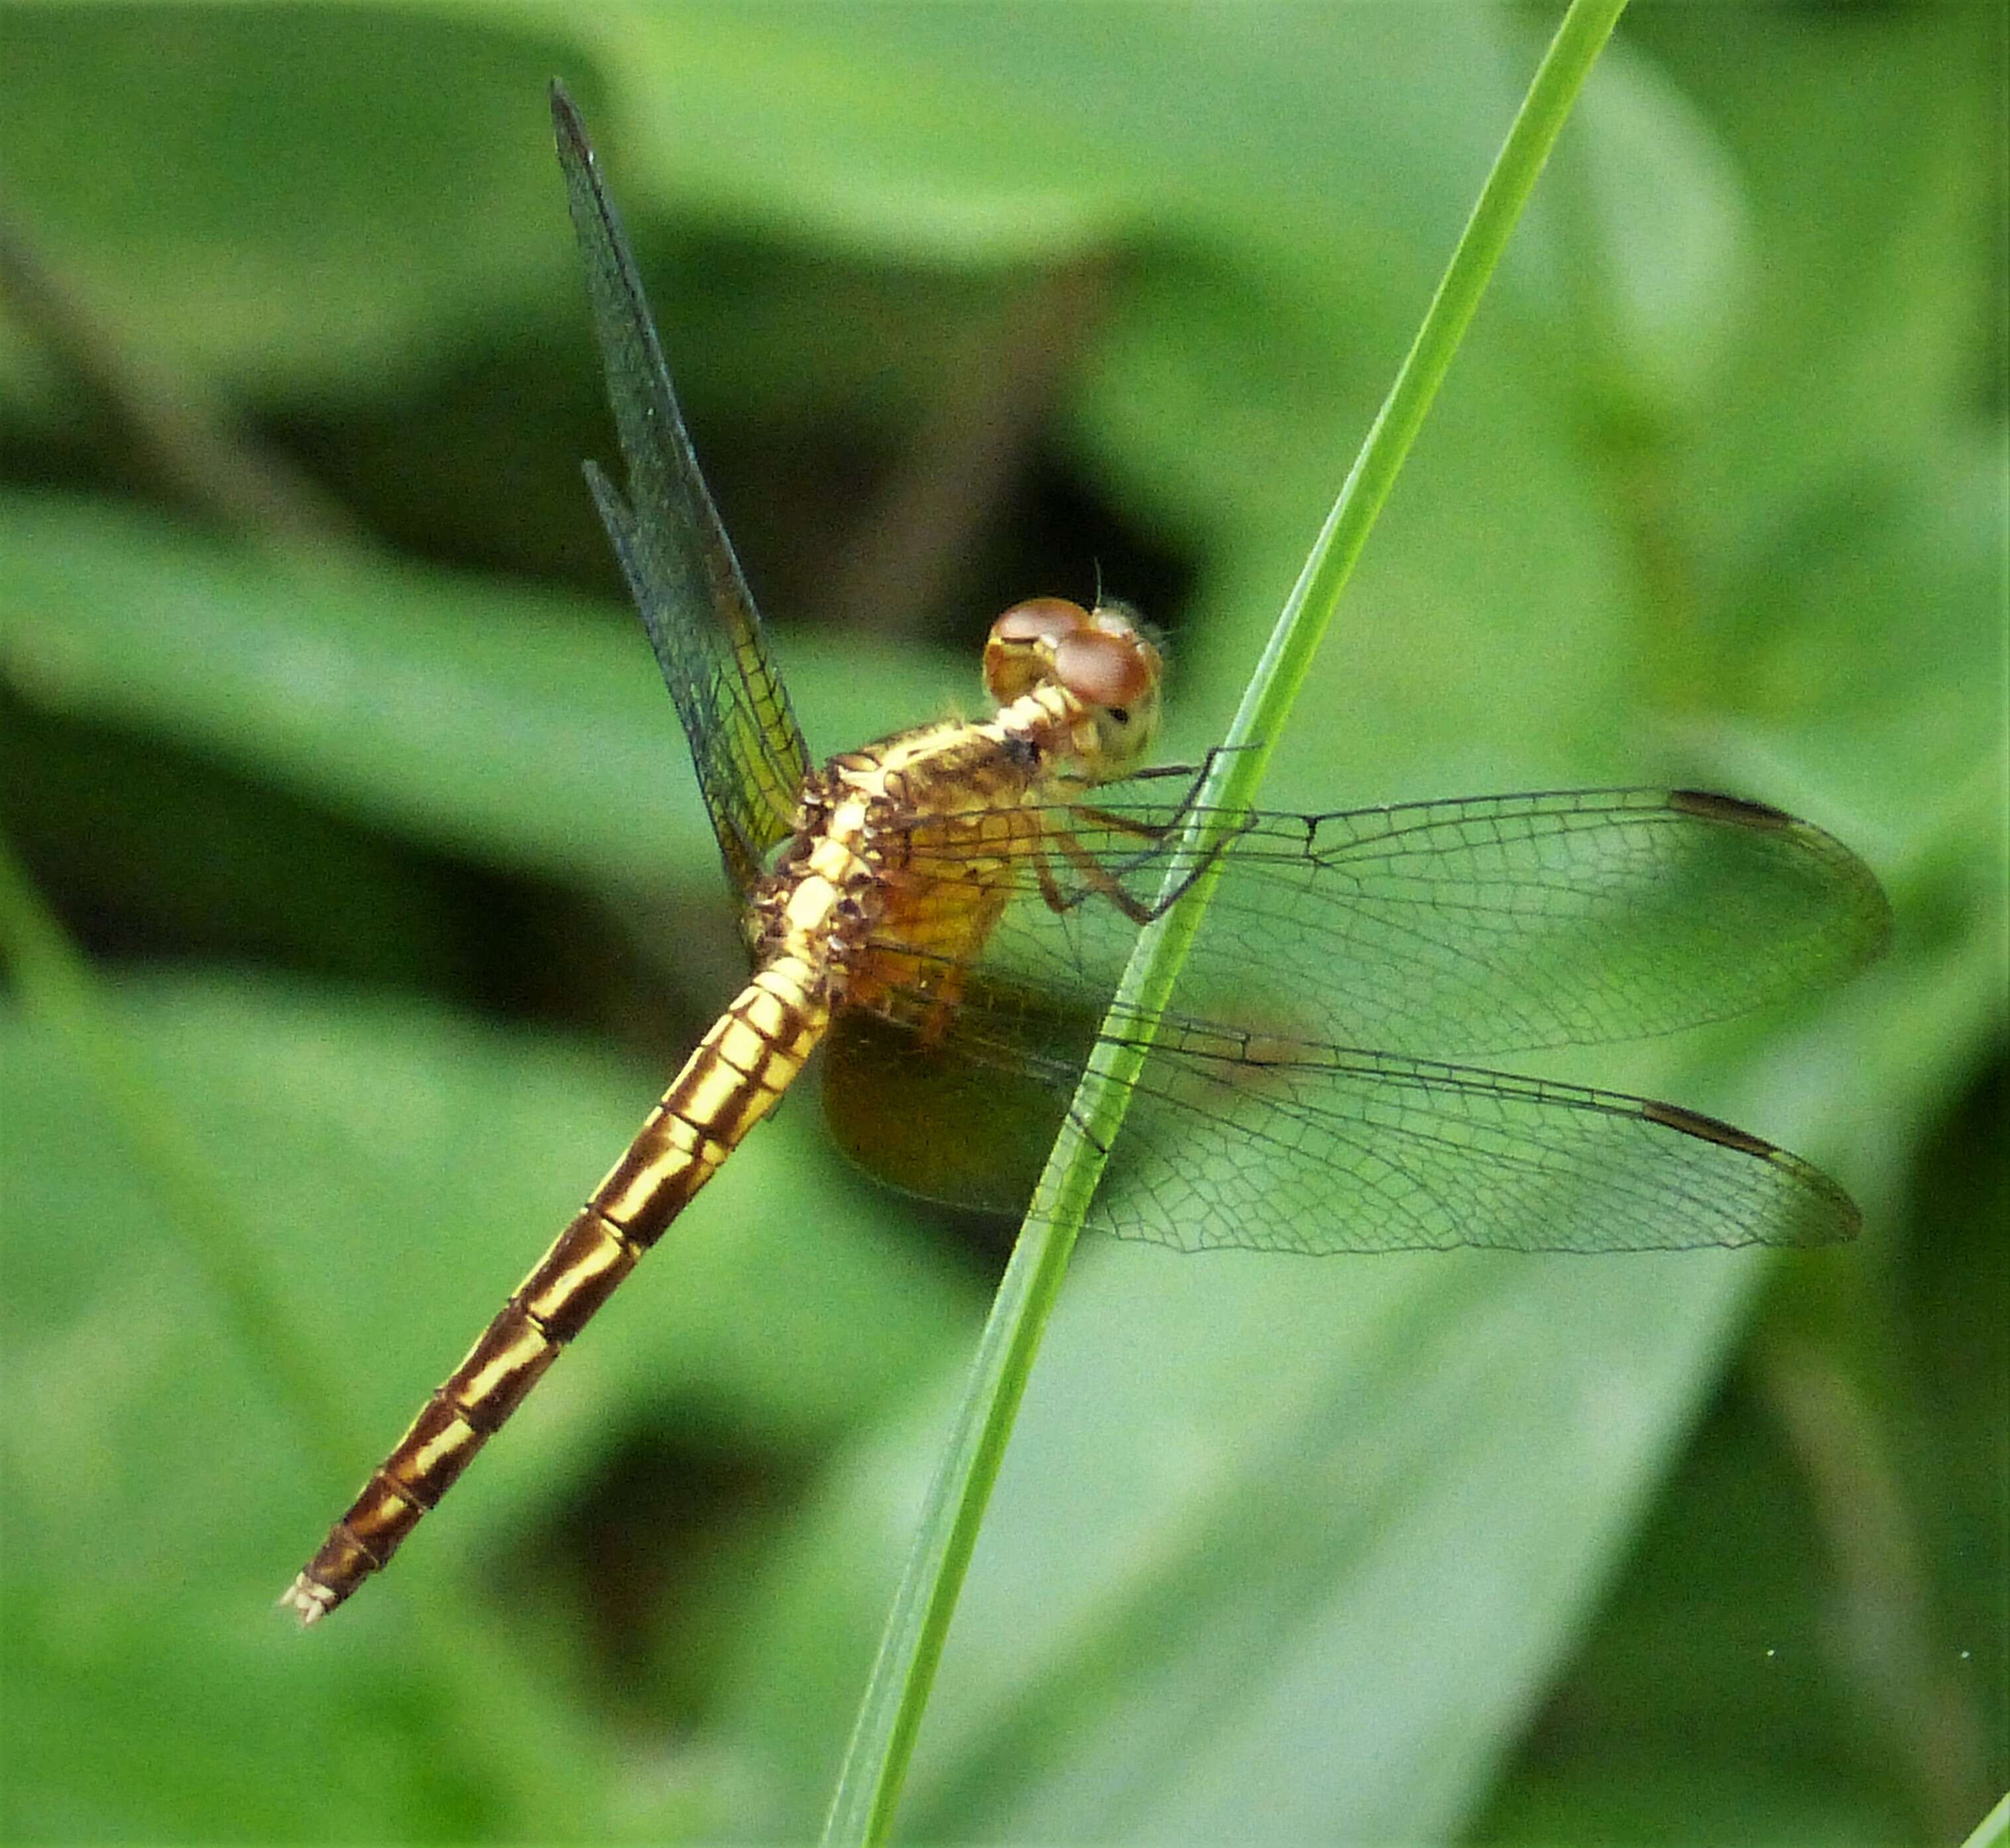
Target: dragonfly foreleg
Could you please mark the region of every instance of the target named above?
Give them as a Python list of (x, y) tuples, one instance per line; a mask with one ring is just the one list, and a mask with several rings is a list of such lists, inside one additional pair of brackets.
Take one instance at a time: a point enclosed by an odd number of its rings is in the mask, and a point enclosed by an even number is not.
[(1068, 830), (1055, 828), (1047, 835), (1083, 880), (1081, 888), (1071, 892), (1062, 889), (1044, 850), (1034, 855), (1036, 874), (1043, 899), (1050, 910), (1063, 914), (1093, 895), (1109, 899), (1132, 922), (1142, 928), (1165, 914), (1187, 894), (1231, 842), (1254, 823), (1251, 817), (1214, 842), (1170, 889), (1149, 901), (1136, 897), (1123, 883), (1124, 877), (1153, 863), (1163, 849), (1163, 836), (1150, 849), (1124, 861), (1115, 870), (1099, 860)]
[[(1172, 767), (1174, 773), (1188, 778), (1188, 787), (1163, 821), (1145, 822), (1136, 817), (1088, 804), (1071, 805), (1072, 813), (1083, 821), (1145, 839), (1150, 844), (1118, 863), (1102, 863), (1102, 874), (1121, 883), (1159, 861), (1167, 843), (1199, 810), (1200, 796), (1219, 757), (1234, 747), (1222, 746), (1210, 749), (1198, 770), (1191, 766)], [(1181, 899), (1233, 839), (1248, 832), (1255, 822), (1254, 814), (1246, 814), (1211, 847), (1197, 865), (1172, 889), (1140, 912), (1132, 908), (1142, 901), (1117, 901), (1128, 916), (1141, 924), (1163, 914)], [(1063, 839), (1063, 850), (1078, 862), (1079, 843), (1071, 850), (1066, 844), (1065, 831), (1055, 830), (1056, 837)], [(1092, 889), (1103, 891), (1102, 885), (1092, 878)]]
[(1163, 822), (1146, 822), (1134, 816), (1088, 804), (1072, 804), (1074, 812), (1092, 823), (1155, 842), (1160, 842), (1185, 821), (1194, 811), (1218, 758), (1238, 747), (1218, 746), (1210, 748), (1198, 767), (1189, 764), (1163, 765), (1139, 771), (1131, 780), (1136, 782), (1167, 776), (1187, 779), (1188, 788)]

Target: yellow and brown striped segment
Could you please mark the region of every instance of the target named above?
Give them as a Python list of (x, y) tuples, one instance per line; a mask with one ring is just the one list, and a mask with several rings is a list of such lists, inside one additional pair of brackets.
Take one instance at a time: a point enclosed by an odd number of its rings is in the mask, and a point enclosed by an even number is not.
[[(759, 969), (694, 1052), (626, 1152), (424, 1407), (280, 1600), (307, 1624), (318, 1620), (378, 1570), (795, 1077), (853, 987), (865, 1000), (912, 980), (915, 966), (954, 970), (977, 951), (996, 917), (1003, 883), (978, 876), (1049, 848), (1054, 791), (1128, 773), (1149, 746), (1156, 719), (1159, 655), (1124, 615), (1044, 600), (1007, 612), (993, 629), (994, 683), (1014, 694), (990, 722), (941, 722), (837, 758), (807, 782), (797, 810), (798, 829), (776, 872), (758, 882), (753, 914)], [(939, 858), (954, 853), (961, 880), (929, 877), (930, 844)]]
[(748, 1130), (773, 1105), (809, 1055), (829, 1019), (819, 977), (790, 958), (762, 970), (740, 994), (680, 1072), (623, 1155), (509, 1300), (458, 1367), (438, 1389), (281, 1600), (309, 1624), (345, 1599), (394, 1552), (714, 1172)]

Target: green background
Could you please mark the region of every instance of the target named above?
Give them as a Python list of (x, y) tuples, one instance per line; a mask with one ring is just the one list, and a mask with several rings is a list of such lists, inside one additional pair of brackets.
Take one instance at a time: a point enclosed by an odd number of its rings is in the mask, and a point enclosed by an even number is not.
[[(807, 1101), (751, 1141), (394, 1569), (305, 1638), (269, 1603), (424, 1395), (619, 1148), (737, 978), (736, 945), (682, 746), (577, 468), (609, 456), (595, 356), (551, 149), (545, 86), (572, 87), (651, 277), (666, 349), (815, 750), (835, 750), (975, 699), (972, 662), (996, 609), (1028, 592), (1111, 589), (1171, 633), (1171, 750), (1215, 737), (1398, 359), (1531, 70), (1547, 23), (1533, 10), (1387, 6), (9, 8), (0, 12), (0, 755), (5, 828), (48, 899), (89, 955), (146, 1101), (139, 1137), (20, 984), (0, 1016), (5, 1392), (0, 1772), (9, 1840), (800, 1837), (815, 1828), (1000, 1245), (854, 1180), (831, 1156)], [(1581, 1074), (1682, 1099), (1786, 1143), (1835, 1172), (1863, 1204), (1856, 1247), (1767, 1261), (1742, 1254), (1592, 1261), (1474, 1254), (1305, 1263), (1085, 1250), (1036, 1375), (932, 1707), (903, 1815), (914, 1839), (1525, 1843), (1958, 1841), (2006, 1783), (2005, 257), (2001, 20), (1962, 5), (1642, 8), (1595, 76), (1357, 577), (1267, 795), (1281, 806), (1660, 780), (1724, 787), (1808, 816), (1877, 868), (1898, 925), (1891, 954), (1848, 990), (1773, 1017), (1593, 1062)]]

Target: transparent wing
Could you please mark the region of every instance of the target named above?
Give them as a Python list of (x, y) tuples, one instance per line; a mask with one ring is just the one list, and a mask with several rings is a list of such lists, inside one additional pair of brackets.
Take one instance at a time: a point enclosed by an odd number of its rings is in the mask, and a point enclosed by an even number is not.
[(796, 797), (811, 762), (735, 556), (699, 472), (620, 221), (602, 186), (581, 119), (562, 87), (554, 83), (551, 105), (571, 217), (586, 264), (593, 317), (627, 474), (626, 498), (590, 463), (586, 475), (681, 720), (730, 880), (744, 896), (759, 874), (767, 850), (787, 835)]
[(1607, 1091), (1314, 1045), (1261, 1047), (1254, 1055), (1209, 1030), (1175, 1027), (1164, 1049), (1152, 1053), (1118, 1145), (1114, 1186), (1100, 1197), (1091, 1222), (1117, 1236), (1195, 1249), (1227, 1247), (1310, 1254), (1472, 1247), (1585, 1252), (1836, 1243), (1854, 1236), (1859, 1222), (1852, 1202), (1827, 1176), (1785, 1151), (1681, 1107)]
[[(1162, 1022), (1091, 1222), (1119, 1236), (1177, 1245), (1324, 1252), (1483, 1245), (1529, 1250), (1625, 1250), (1834, 1241), (1854, 1233), (1856, 1210), (1827, 1178), (1786, 1151), (1674, 1105), (1446, 1063), (1442, 1056), (1614, 1041), (1724, 1017), (1840, 977), (1874, 953), (1887, 928), (1884, 901), (1869, 871), (1829, 835), (1771, 810), (1694, 792), (1625, 790), (1483, 798), (1316, 817), (1255, 816), (1226, 850), (1220, 884), (1169, 1016)], [(1092, 1045), (1135, 927), (1099, 884), (1106, 874), (1140, 899), (1156, 894), (1174, 804), (1121, 796), (1062, 817), (1099, 871), (1050, 851), (1044, 890), (1034, 862), (973, 860), (961, 871), (1010, 890), (980, 966), (950, 976), (902, 943), (884, 945), (902, 975), (837, 1022), (826, 1101), (839, 1142), (868, 1169), (928, 1196), (1007, 1212), (1022, 1209)], [(955, 877), (956, 856), (919, 842), (930, 875)]]
[[(1455, 1059), (1650, 1037), (1737, 1015), (1839, 981), (1877, 955), (1889, 931), (1889, 906), (1870, 870), (1824, 832), (1770, 808), (1699, 791), (1627, 789), (1461, 799), (1316, 815), (1257, 813), (1232, 838), (1174, 1005), (1187, 1016), (1411, 1057)], [(1048, 853), (1049, 873), (1065, 903), (1057, 913), (1041, 893), (1038, 866), (1027, 856), (971, 874), (1013, 889), (983, 959), (1010, 982), (1099, 1014), (1135, 941), (1136, 925), (1062, 855)], [(1178, 803), (1119, 788), (1053, 820), (1140, 904), (1157, 898)], [(954, 855), (936, 853), (926, 864), (939, 878), (962, 876)]]
[[(1820, 1171), (1781, 1148), (1680, 1106), (1609, 1091), (1169, 1019), (1161, 1022), (1088, 1224), (1115, 1236), (1190, 1250), (1243, 1248), (1314, 1254), (1469, 1247), (1584, 1252), (1831, 1243), (1854, 1236), (1859, 1219), (1847, 1195)], [(918, 1031), (932, 998), (909, 989), (868, 1013), (842, 1016), (831, 1044), (826, 1104), (840, 1146), (872, 1172), (946, 1203), (1014, 1215), (1022, 1211), (1070, 1101), (1092, 1030), (1078, 1016), (1056, 1016), (1030, 997), (990, 994), (958, 1009), (947, 1031)]]

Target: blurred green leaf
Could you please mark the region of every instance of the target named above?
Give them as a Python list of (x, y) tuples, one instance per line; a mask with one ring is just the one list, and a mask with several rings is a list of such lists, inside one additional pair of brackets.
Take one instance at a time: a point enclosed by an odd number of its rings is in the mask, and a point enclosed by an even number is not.
[[(1696, 1379), (1713, 1367), (1754, 1271), (1722, 1255), (1673, 1263), (1380, 1260), (1351, 1265), (1195, 1259), (1110, 1250), (1085, 1256), (1049, 1336), (961, 1610), (911, 1793), (912, 1826), (924, 1837), (954, 1829), (1003, 1837), (1302, 1840), (1337, 1814), (1369, 1839), (1424, 1839), (1453, 1828), (1638, 1505), (1680, 1426)], [(748, 1637), (737, 1722), (804, 1779), (795, 1807), (766, 1821), (777, 1836), (801, 1829), (819, 1801), (817, 1726), (801, 1704), (822, 1672), (783, 1651), (826, 1655), (835, 1617), (781, 1605)], [(891, 1553), (905, 1524), (883, 1459), (851, 1471), (826, 1517), (837, 1534), (875, 1518)], [(862, 1662), (878, 1626), (873, 1586), (850, 1594), (851, 1654)], [(935, 1437), (929, 1428), (895, 1479), (913, 1484)]]
[[(1848, 15), (1756, 9), (1711, 15), (1660, 9), (1637, 23), (1677, 78), (1701, 93), (1750, 198), (1755, 289), (1741, 318), (1742, 336), (1685, 464), (1685, 501), (1707, 557), (1737, 559), (1808, 502), (1831, 498), (1856, 474), (1905, 465), (1922, 442), (1937, 444), (1951, 418), (1967, 410), (1986, 359), (1981, 345), (1991, 255), (1976, 232), (1996, 183), (1982, 154), (2003, 83), (1987, 9), (1958, 5)], [(1866, 132), (1876, 133), (1881, 158), (1865, 159)]]
[(374, 378), (379, 390), (412, 376), (426, 351), (457, 325), (570, 275), (570, 249), (561, 222), (541, 222), (531, 206), (552, 195), (548, 138), (536, 112), (522, 106), (548, 80), (560, 48), (527, 15), (507, 22), (494, 9), (163, 8), (138, 12), (30, 3), (7, 8), (0, 34), (11, 82), (35, 106), (8, 112), (0, 138), (10, 198), (52, 262), (91, 292), (158, 357), (224, 381), (315, 392)]
[[(691, 781), (687, 750), (637, 625), (563, 596), (375, 561), (289, 566), (177, 531), (153, 518), (82, 500), (16, 497), (0, 507), (0, 668), (22, 696), (50, 711), (160, 735), (456, 850), (492, 860), (593, 881), (645, 885), (671, 880), (715, 889), (717, 851)], [(953, 680), (939, 664), (889, 654), (868, 677), (827, 648), (806, 648), (801, 704), (808, 721), (853, 736), (861, 713), (879, 714), (879, 729), (943, 705)]]

